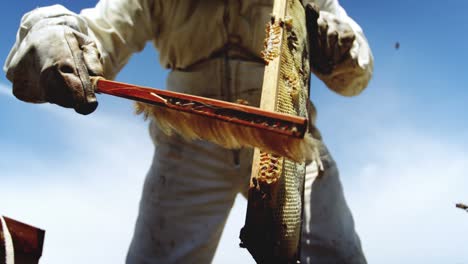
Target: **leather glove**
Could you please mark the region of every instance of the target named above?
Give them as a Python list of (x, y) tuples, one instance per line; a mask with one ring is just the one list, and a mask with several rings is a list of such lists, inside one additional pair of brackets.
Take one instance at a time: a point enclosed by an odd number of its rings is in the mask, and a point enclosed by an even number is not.
[(310, 60), (311, 68), (318, 73), (326, 75), (331, 74), (336, 65), (340, 64), (350, 57), (350, 49), (352, 48), (355, 37), (354, 32), (349, 24), (340, 20), (334, 15), (328, 12), (320, 11), (317, 6), (312, 3), (306, 4), (306, 15), (307, 27), (310, 49)]
[[(68, 108), (74, 108), (76, 112), (85, 115), (91, 113), (96, 109), (98, 105), (89, 76), (103, 76), (103, 69), (98, 50), (95, 43), (86, 35), (87, 26), (84, 20), (72, 15), (53, 16), (45, 19), (39, 15), (40, 19), (28, 19), (26, 14), (23, 20), (17, 37), (17, 41), (10, 54), (5, 65), (7, 77), (13, 84), (13, 94), (19, 99), (27, 102), (38, 103), (50, 102)], [(40, 8), (30, 13), (36, 12), (41, 13)]]

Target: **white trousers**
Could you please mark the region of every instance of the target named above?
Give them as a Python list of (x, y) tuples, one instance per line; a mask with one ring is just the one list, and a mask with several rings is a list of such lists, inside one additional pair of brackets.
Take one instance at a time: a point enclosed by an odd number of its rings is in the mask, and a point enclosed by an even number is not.
[[(253, 150), (243, 149), (238, 151), (228, 150), (203, 141), (188, 142), (177, 136), (165, 136), (152, 122), (150, 132), (156, 146), (152, 165), (145, 180), (134, 236), (127, 257), (127, 264), (160, 263), (211, 263), (230, 210), (238, 193), (246, 194), (248, 190)], [(308, 164), (306, 172), (304, 214), (301, 255), (301, 263), (366, 263), (359, 238), (355, 231), (353, 218), (345, 200), (336, 165), (326, 148), (323, 144), (320, 151), (325, 170), (319, 173), (315, 163)], [(170, 73), (167, 83), (168, 90), (233, 101), (243, 99), (255, 106), (259, 104), (264, 66), (257, 63), (223, 59), (214, 59), (187, 71), (174, 71)]]

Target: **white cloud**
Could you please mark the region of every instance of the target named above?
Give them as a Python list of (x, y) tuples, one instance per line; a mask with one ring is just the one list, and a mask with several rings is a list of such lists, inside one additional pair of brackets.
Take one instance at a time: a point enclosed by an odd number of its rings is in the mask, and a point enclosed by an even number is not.
[(13, 97), (13, 95), (10, 87), (12, 86), (8, 85), (5, 84), (1, 83), (0, 83), (0, 95), (8, 96)]
[(468, 215), (455, 207), (455, 203), (462, 201), (468, 202), (468, 179), (465, 174), (468, 169), (468, 155), (465, 144), (425, 135), (424, 131), (416, 130), (411, 131), (399, 128), (395, 132), (380, 131), (374, 140), (370, 140), (365, 148), (367, 154), (371, 153), (367, 165), (357, 169), (356, 177), (348, 190), (358, 228), (370, 263), (468, 263), (468, 256), (463, 253), (466, 249), (466, 239), (468, 227)]
[(148, 168), (152, 155), (152, 144), (147, 134), (146, 125), (136, 118), (132, 120), (119, 117), (111, 117), (99, 113), (91, 118), (80, 117), (75, 113), (51, 106), (44, 105), (38, 108), (50, 111), (51, 124), (58, 121), (70, 139), (70, 146), (65, 146), (77, 151), (76, 159), (64, 161), (57, 152), (52, 158), (39, 156), (40, 150), (28, 150), (26, 146), (19, 146), (27, 149), (7, 148), (0, 152), (0, 159), (8, 161), (7, 168), (2, 168), (0, 189), (1, 213), (19, 220), (46, 229), (46, 235), (42, 263), (123, 263), (132, 233), (144, 177)]

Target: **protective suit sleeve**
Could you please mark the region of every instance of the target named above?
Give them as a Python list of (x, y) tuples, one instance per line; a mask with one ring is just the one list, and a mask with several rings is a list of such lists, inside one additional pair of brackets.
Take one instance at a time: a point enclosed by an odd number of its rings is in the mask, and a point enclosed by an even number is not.
[(320, 79), (332, 90), (344, 96), (355, 96), (362, 92), (367, 86), (372, 76), (373, 70), (373, 56), (367, 40), (361, 28), (353, 19), (349, 17), (344, 9), (340, 5), (338, 0), (306, 0), (303, 4), (314, 3), (320, 8), (320, 15), (317, 23), (327, 23), (328, 31), (328, 35), (336, 34), (332, 28), (341, 28), (340, 24), (347, 24), (352, 30), (355, 38), (349, 51), (349, 55), (346, 59), (335, 65), (330, 73), (323, 73), (313, 70), (314, 74)]
[(104, 69), (104, 76), (112, 80), (116, 75), (128, 61), (132, 54), (142, 50), (147, 42), (157, 36), (159, 25), (158, 18), (161, 11), (162, 13), (161, 1), (151, 0), (100, 0), (94, 8), (85, 9), (81, 11), (80, 16), (87, 21), (90, 33), (94, 38), (101, 53)]

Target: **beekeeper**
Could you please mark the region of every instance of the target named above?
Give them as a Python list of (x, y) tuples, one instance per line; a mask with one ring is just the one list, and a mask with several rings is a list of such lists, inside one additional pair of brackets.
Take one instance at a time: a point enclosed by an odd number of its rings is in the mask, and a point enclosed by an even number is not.
[[(159, 52), (161, 66), (170, 69), (166, 89), (231, 101), (242, 99), (253, 105), (259, 105), (264, 67), (260, 54), (265, 36), (265, 25), (272, 11), (273, 0), (223, 1), (101, 0), (95, 7), (76, 14), (59, 5), (35, 9), (23, 16), (15, 43), (3, 67), (13, 85), (13, 94), (21, 100), (36, 103), (51, 102), (87, 115), (97, 108), (96, 98), (91, 88), (89, 76), (103, 76), (111, 80), (123, 68), (133, 53), (141, 51), (150, 39)], [(231, 151), (202, 141), (187, 142), (176, 136), (165, 136), (151, 122), (150, 131), (152, 139), (157, 144), (152, 165), (146, 178), (133, 238), (127, 256), (127, 263), (209, 263), (213, 257), (229, 212), (238, 193), (247, 193), (251, 166), (252, 150)], [(336, 165), (323, 143), (320, 148), (324, 171), (319, 172), (314, 161), (307, 166), (305, 197), (305, 218), (302, 237), (302, 263), (366, 263), (359, 238), (355, 231), (353, 218), (345, 200)], [(359, 25), (350, 18), (336, 0), (315, 0), (321, 11), (317, 26), (311, 34), (316, 34), (311, 64), (313, 71), (330, 89), (344, 96), (358, 95), (367, 85), (372, 74), (373, 60), (369, 46)], [(320, 140), (320, 134), (313, 124), (316, 110), (311, 110), (312, 134)]]

